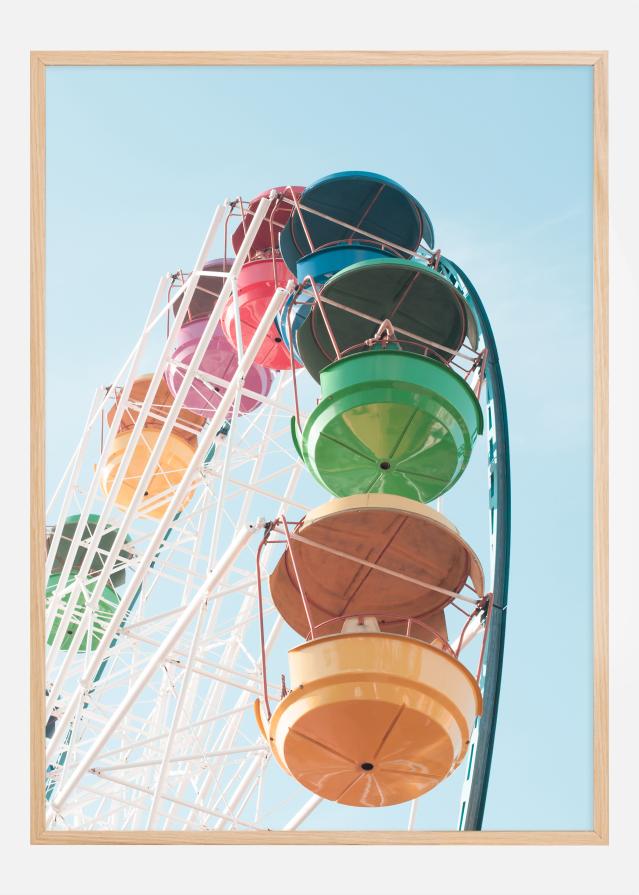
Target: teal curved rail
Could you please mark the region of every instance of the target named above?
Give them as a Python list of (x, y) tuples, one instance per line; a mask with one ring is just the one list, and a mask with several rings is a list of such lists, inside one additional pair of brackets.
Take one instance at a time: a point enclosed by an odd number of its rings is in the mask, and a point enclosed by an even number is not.
[(452, 279), (456, 279), (475, 313), (488, 354), (486, 370), (486, 388), (488, 411), (489, 500), (492, 574), (494, 601), (485, 655), (482, 685), (483, 695), (483, 713), (476, 723), (472, 739), (467, 769), (467, 781), (460, 809), (459, 830), (480, 830), (482, 826), (491, 768), (498, 712), (505, 641), (510, 557), (511, 523), (511, 484), (509, 438), (505, 394), (497, 347), (488, 315), (474, 285), (462, 269), (449, 259), (441, 257), (440, 267)]

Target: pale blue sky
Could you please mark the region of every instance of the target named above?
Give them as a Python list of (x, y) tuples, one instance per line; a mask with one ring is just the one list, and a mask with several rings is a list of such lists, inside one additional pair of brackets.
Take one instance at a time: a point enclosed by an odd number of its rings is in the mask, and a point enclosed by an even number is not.
[[(345, 169), (375, 170), (399, 181), (422, 201), (434, 224), (437, 245), (474, 279), (491, 318), (502, 362), (509, 409), (513, 483), (513, 543), (507, 641), (498, 730), (484, 827), (498, 829), (591, 828), (591, 640), (591, 356), (592, 309), (591, 176), (591, 71), (583, 68), (286, 68), (78, 68), (47, 69), (47, 479), (53, 487), (77, 442), (95, 385), (109, 383), (139, 333), (159, 276), (180, 266), (189, 270), (216, 203), (227, 195), (251, 196), (277, 183), (309, 183), (326, 174)], [(479, 443), (461, 486), (446, 497), (445, 510), (477, 550), (486, 540), (486, 520), (464, 502), (469, 486), (485, 477), (484, 443)], [(364, 826), (341, 808), (325, 804), (313, 817), (313, 826)], [(444, 789), (421, 808), (420, 827), (448, 824)]]

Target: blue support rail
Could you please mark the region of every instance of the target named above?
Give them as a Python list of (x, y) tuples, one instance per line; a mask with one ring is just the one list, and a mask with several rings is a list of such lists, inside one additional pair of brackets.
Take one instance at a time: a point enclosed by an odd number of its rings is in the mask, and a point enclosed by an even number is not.
[(470, 754), (468, 772), (469, 785), (461, 806), (459, 828), (465, 830), (481, 830), (489, 781), (497, 720), (505, 641), (510, 554), (511, 524), (511, 486), (509, 440), (505, 394), (497, 349), (491, 325), (483, 304), (472, 282), (458, 265), (443, 256), (439, 265), (448, 276), (457, 280), (475, 313), (488, 355), (485, 374), (487, 391), (489, 448), (489, 501), (494, 602), (484, 661), (483, 690), (483, 714), (477, 722)]

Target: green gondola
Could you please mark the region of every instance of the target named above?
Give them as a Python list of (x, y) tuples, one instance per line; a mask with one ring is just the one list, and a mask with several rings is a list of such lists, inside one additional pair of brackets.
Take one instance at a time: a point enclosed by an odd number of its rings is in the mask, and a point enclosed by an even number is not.
[(366, 351), (343, 358), (325, 368), (321, 374), (322, 399), (307, 421), (302, 433), (293, 420), (293, 439), (298, 452), (313, 475), (328, 491), (337, 496), (371, 492), (393, 493), (424, 502), (432, 501), (452, 487), (467, 466), (476, 437), (483, 431), (482, 411), (477, 397), (464, 380), (440, 362), (420, 355), (387, 347)]
[[(120, 601), (116, 589), (125, 583), (125, 565), (132, 556), (130, 549), (122, 549), (107, 582), (104, 587), (94, 610), (91, 643), (91, 651), (97, 647)], [(102, 537), (90, 564), (84, 589), (80, 591), (71, 617), (67, 623), (67, 629), (60, 643), (60, 650), (68, 650), (73, 640), (85, 609), (87, 596), (92, 594), (105, 562), (106, 557), (112, 548), (118, 533), (117, 529), (110, 528)], [(90, 514), (87, 518), (82, 535), (74, 555), (60, 606), (51, 625), (47, 642), (51, 646), (54, 642), (65, 609), (87, 552), (86, 544), (93, 536), (100, 518), (97, 514)], [(80, 515), (72, 515), (65, 520), (47, 583), (45, 595), (47, 606), (58, 585), (80, 519)], [(79, 653), (86, 651), (88, 634), (85, 633), (78, 649)], [(51, 530), (47, 538), (47, 546), (51, 546), (55, 530)], [(132, 540), (127, 535), (126, 542)]]

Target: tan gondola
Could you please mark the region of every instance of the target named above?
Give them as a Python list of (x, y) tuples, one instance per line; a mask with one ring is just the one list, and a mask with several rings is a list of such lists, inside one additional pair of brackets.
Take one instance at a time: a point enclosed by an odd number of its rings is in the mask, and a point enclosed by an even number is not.
[[(309, 635), (309, 625), (296, 580), (294, 560), (317, 634), (331, 634), (340, 630), (342, 616), (360, 614), (377, 616), (382, 631), (406, 632), (406, 617), (421, 621), (446, 638), (444, 609), (470, 578), (476, 594), (483, 594), (483, 574), (478, 558), (453, 525), (442, 514), (423, 504), (392, 494), (374, 493), (334, 499), (308, 513), (302, 525), (292, 535), (291, 549), (284, 552), (270, 578), (270, 590), (276, 608), (290, 626), (305, 638)], [(428, 629), (418, 625), (411, 631), (414, 638), (432, 640)], [(364, 563), (376, 564), (397, 574), (391, 575)]]

